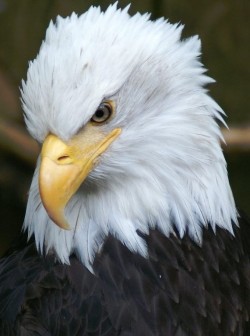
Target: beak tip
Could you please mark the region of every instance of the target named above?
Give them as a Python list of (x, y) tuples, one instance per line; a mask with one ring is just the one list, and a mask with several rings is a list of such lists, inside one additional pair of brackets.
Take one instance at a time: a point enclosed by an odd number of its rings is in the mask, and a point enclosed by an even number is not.
[(62, 219), (59, 221), (54, 221), (52, 218), (52, 220), (59, 228), (63, 230), (70, 231), (71, 229), (71, 228), (67, 221), (63, 218), (64, 219)]
[(66, 226), (64, 226), (63, 229), (67, 231), (71, 231), (71, 227), (68, 225)]

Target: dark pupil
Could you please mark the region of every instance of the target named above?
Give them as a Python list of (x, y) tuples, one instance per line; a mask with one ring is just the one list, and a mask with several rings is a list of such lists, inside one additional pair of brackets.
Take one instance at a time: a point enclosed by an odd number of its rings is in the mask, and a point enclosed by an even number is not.
[(96, 117), (98, 118), (102, 118), (104, 115), (104, 111), (102, 109), (98, 109), (95, 114)]

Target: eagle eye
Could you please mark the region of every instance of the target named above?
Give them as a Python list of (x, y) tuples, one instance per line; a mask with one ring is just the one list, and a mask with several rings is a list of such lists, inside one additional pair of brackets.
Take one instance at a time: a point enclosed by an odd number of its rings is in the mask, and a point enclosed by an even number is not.
[(111, 103), (112, 102), (104, 102), (102, 103), (101, 103), (97, 110), (95, 112), (91, 119), (91, 122), (99, 124), (106, 122), (112, 115), (113, 111), (113, 107)]

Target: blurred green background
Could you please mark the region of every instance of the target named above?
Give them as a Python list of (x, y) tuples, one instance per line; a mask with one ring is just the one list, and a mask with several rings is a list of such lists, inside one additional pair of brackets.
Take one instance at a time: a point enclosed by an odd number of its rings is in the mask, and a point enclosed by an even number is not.
[[(110, 1), (64, 0), (0, 0), (0, 214), (1, 218), (0, 249), (0, 254), (8, 247), (11, 241), (18, 233), (22, 225), (29, 186), (33, 172), (36, 157), (38, 149), (36, 144), (29, 139), (24, 127), (19, 99), (19, 88), (21, 79), (25, 78), (28, 62), (36, 56), (50, 19), (54, 20), (57, 15), (67, 16), (73, 11), (81, 13), (88, 9), (90, 5), (100, 5), (104, 10), (108, 5)], [(130, 1), (120, 0), (119, 4), (122, 8), (131, 2), (130, 14), (137, 12), (151, 12), (153, 20), (164, 15), (171, 22), (180, 22), (185, 24), (184, 37), (197, 34), (202, 38), (202, 61), (209, 70), (208, 74), (218, 82), (210, 87), (211, 94), (227, 113), (228, 117), (227, 121), (230, 126), (239, 126), (244, 128), (250, 126), (250, 65), (250, 0), (138, 0)], [(230, 179), (234, 194), (239, 207), (244, 208), (246, 212), (250, 213), (250, 149), (249, 143), (235, 147), (227, 146), (226, 151)]]

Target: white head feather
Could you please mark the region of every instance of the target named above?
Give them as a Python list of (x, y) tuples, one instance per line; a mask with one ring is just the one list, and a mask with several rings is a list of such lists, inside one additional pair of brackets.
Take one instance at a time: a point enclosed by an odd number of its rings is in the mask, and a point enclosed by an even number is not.
[(58, 17), (55, 24), (50, 24), (37, 58), (30, 63), (26, 83), (22, 82), (22, 96), (27, 126), (32, 136), (41, 143), (50, 132), (65, 140), (69, 139), (86, 124), (104, 98), (116, 101), (116, 115), (105, 128), (111, 130), (116, 127), (122, 127), (122, 133), (102, 156), (100, 163), (91, 173), (66, 207), (66, 215), (73, 230), (65, 231), (57, 227), (49, 218), (41, 202), (38, 186), (39, 160), (30, 191), (24, 226), (30, 235), (34, 233), (38, 248), (42, 250), (45, 244), (47, 250), (53, 249), (62, 262), (69, 262), (69, 255), (75, 250), (84, 264), (90, 268), (95, 254), (100, 249), (105, 237), (110, 233), (118, 238), (131, 250), (146, 256), (148, 250), (136, 231), (147, 233), (150, 228), (159, 228), (167, 237), (176, 227), (181, 237), (186, 231), (196, 243), (202, 243), (202, 227), (210, 223), (214, 230), (218, 226), (232, 232), (232, 221), (237, 223), (237, 214), (227, 175), (226, 165), (220, 145), (221, 134), (215, 119), (221, 120), (222, 109), (207, 95), (204, 86), (212, 82), (199, 61), (200, 41), (196, 36), (186, 40), (179, 40), (183, 26), (170, 24), (162, 19), (152, 22), (147, 14), (130, 17), (127, 9), (121, 10), (115, 5), (110, 6), (104, 14), (99, 8), (91, 7), (87, 12), (79, 17), (75, 14), (65, 19)]

